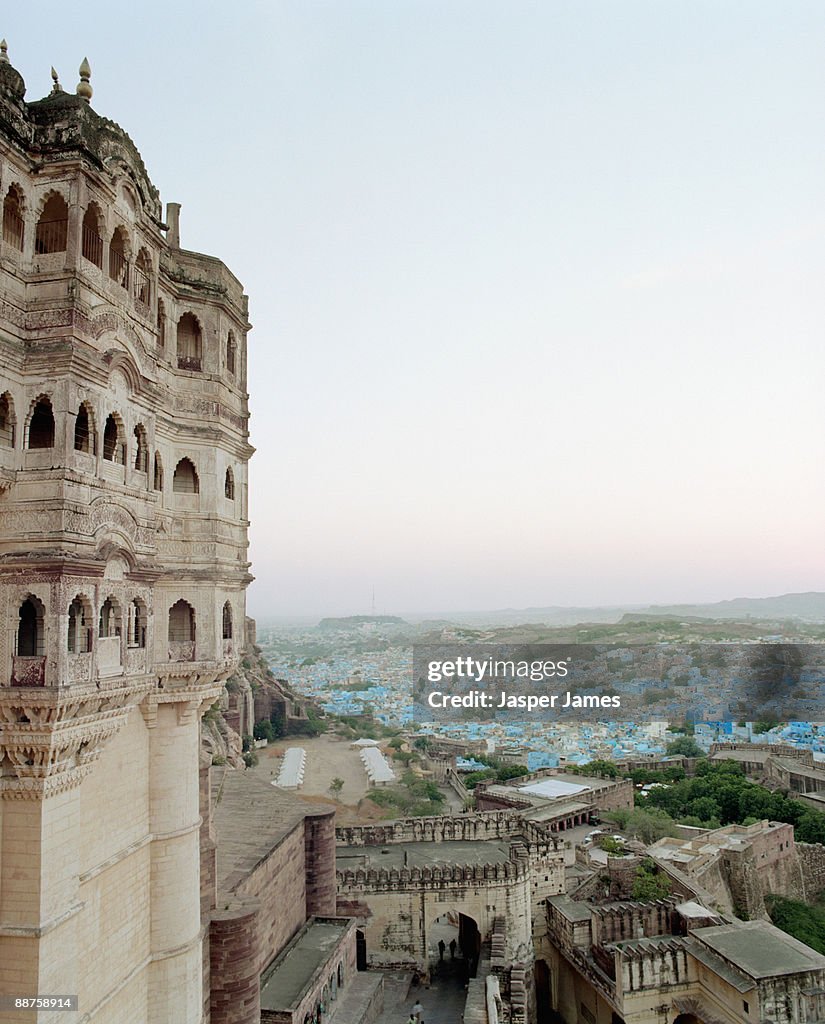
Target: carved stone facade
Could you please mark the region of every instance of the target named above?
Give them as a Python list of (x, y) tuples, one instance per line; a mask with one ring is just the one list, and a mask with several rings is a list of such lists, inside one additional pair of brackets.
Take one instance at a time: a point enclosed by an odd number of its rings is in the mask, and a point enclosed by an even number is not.
[[(31, 103), (3, 47), (0, 51), (0, 190), (4, 224), (0, 242), (0, 994), (78, 993), (81, 1022), (192, 1024), (202, 1021), (204, 933), (200, 906), (198, 758), (200, 715), (217, 699), (244, 646), (247, 537), (248, 412), (246, 386), (247, 299), (239, 283), (219, 260), (180, 249), (178, 206), (170, 203), (164, 224), (160, 200), (133, 142), (120, 127), (94, 113), (85, 61), (77, 96), (56, 87), (47, 98)], [(34, 1021), (36, 1014), (2, 1015), (2, 1021)]]

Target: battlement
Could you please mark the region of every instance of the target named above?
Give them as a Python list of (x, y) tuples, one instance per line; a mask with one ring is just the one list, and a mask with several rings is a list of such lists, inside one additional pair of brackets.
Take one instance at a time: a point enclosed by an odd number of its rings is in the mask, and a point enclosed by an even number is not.
[(488, 863), (477, 865), (436, 865), (431, 867), (346, 869), (335, 873), (339, 892), (366, 891), (419, 888), (427, 891), (457, 885), (462, 887), (475, 884), (501, 883), (524, 879), (529, 874), (529, 864), (525, 855), (514, 846), (509, 861)]
[(413, 842), (439, 842), (447, 840), (465, 840), (507, 838), (523, 831), (524, 825), (520, 816), (512, 811), (497, 810), (461, 815), (442, 815), (391, 821), (372, 825), (355, 825), (336, 828), (336, 842), (343, 846), (380, 846)]

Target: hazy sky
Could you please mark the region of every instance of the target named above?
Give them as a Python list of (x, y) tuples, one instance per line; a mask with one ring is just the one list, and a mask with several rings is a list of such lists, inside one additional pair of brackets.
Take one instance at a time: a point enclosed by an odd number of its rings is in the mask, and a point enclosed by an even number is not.
[(182, 202), (182, 245), (223, 257), (251, 294), (250, 391), (255, 455), (251, 470), (252, 614), (349, 613), (383, 612), (709, 599), (824, 588), (825, 404), (825, 5), (819, 0), (501, 2), (300, 0), (222, 4), (144, 2), (135, 8), (88, 1), (5, 5), (0, 31), (33, 100), (49, 92), (51, 63), (71, 90), (83, 55), (91, 60), (94, 109), (124, 126), (137, 145), (164, 200)]

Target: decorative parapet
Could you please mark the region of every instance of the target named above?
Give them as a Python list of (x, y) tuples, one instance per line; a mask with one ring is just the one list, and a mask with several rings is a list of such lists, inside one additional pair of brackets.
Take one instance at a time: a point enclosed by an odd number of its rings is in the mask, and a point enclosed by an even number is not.
[(45, 687), (46, 669), (46, 656), (24, 656), (14, 655), (12, 659), (12, 666), (11, 687)]
[(352, 869), (335, 872), (339, 893), (351, 891), (386, 891), (416, 889), (430, 891), (455, 885), (463, 886), (494, 882), (508, 882), (524, 879), (530, 868), (525, 860), (516, 859), (505, 862), (489, 863), (481, 865), (451, 865), (404, 868)]
[(170, 641), (168, 644), (168, 656), (170, 662), (193, 662), (195, 659), (195, 641)]
[(370, 825), (345, 826), (336, 829), (337, 844), (356, 847), (386, 845), (412, 842), (438, 842), (454, 840), (468, 841), (474, 840), (524, 838), (532, 850), (546, 854), (563, 848), (562, 840), (523, 818), (516, 810), (493, 810), (456, 815), (440, 815), (393, 821)]

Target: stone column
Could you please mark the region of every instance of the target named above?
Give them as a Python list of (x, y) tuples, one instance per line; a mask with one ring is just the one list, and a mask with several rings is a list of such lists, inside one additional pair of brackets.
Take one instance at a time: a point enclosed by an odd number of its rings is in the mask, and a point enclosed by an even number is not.
[(200, 902), (199, 795), (199, 700), (186, 700), (183, 694), (177, 703), (157, 703), (154, 695), (145, 716), (150, 729), (150, 831), (153, 837), (151, 845), (151, 964), (149, 972), (149, 1024), (198, 1024), (202, 1014), (202, 962)]

